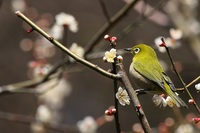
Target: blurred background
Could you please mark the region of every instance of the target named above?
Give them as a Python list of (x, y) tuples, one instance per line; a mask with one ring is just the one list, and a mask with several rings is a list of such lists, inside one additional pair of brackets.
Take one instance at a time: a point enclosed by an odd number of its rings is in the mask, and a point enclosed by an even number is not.
[[(115, 124), (112, 116), (105, 116), (104, 112), (114, 104), (113, 80), (106, 77), (80, 64), (69, 58), (60, 50), (44, 39), (42, 36), (35, 32), (28, 33), (29, 26), (16, 16), (15, 13), (18, 9), (44, 30), (75, 53), (82, 57), (90, 45), (91, 40), (109, 19), (113, 16), (132, 0), (125, 0), (59, 0), (61, 1), (51, 0), (36, 1), (28, 0), (0, 0), (0, 62), (0, 84), (1, 88), (7, 85), (24, 81), (40, 78), (46, 75), (50, 69), (60, 62), (65, 58), (69, 59), (65, 66), (65, 70), (58, 71), (59, 77), (46, 82), (33, 88), (40, 91), (45, 92), (41, 94), (25, 93), (17, 93), (0, 94), (0, 132), (5, 133), (28, 133), (34, 132), (38, 133), (51, 132), (77, 132), (82, 128), (82, 132), (89, 133), (95, 132), (100, 133), (111, 132), (115, 132)], [(167, 53), (158, 46), (160, 42), (160, 36), (164, 37), (169, 47), (177, 69), (182, 77), (185, 83), (189, 83), (199, 76), (200, 72), (200, 24), (199, 22), (200, 14), (199, 0), (145, 0), (135, 3), (130, 11), (124, 14), (120, 20), (107, 31), (110, 36), (118, 36), (117, 47), (121, 52), (123, 48), (131, 47), (139, 43), (145, 43), (153, 47), (158, 55), (160, 61), (166, 72), (171, 78), (177, 88), (181, 88), (182, 86), (172, 69)], [(199, 132), (199, 125), (191, 121), (193, 117), (199, 116), (195, 108), (191, 104), (188, 109), (182, 108), (179, 109), (170, 107), (162, 108), (157, 107), (153, 104), (151, 95), (142, 95), (139, 98), (148, 120), (154, 132), (162, 133), (179, 132), (187, 131), (192, 133)], [(123, 106), (119, 105), (119, 116), (121, 128), (123, 132), (134, 132), (141, 133), (141, 128), (136, 113), (132, 105)], [(105, 36), (100, 36), (100, 41), (96, 42), (94, 48), (85, 56), (88, 60), (106, 70), (112, 69), (112, 64), (103, 62), (104, 52), (111, 49), (109, 43), (102, 38)], [(47, 122), (59, 124), (66, 128), (64, 131), (54, 130), (50, 128), (46, 129), (40, 122)], [(132, 59), (132, 55), (122, 52), (124, 66), (127, 73)], [(188, 87), (192, 94), (198, 105), (200, 105), (200, 98), (195, 86), (197, 82)], [(187, 103), (189, 99), (188, 94), (180, 92), (180, 97)], [(20, 118), (24, 118), (26, 122), (21, 122)], [(19, 115), (23, 117), (13, 117)], [(9, 113), (8, 117), (5, 113)]]

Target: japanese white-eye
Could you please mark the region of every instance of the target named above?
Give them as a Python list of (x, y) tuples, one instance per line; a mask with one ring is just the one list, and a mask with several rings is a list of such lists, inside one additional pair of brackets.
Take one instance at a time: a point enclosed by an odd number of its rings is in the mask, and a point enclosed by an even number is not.
[(154, 50), (149, 46), (145, 44), (139, 44), (131, 48), (127, 48), (124, 50), (129, 51), (133, 54), (133, 57), (132, 62), (130, 66), (129, 71), (130, 74), (133, 79), (134, 84), (138, 87), (140, 91), (137, 92), (144, 93), (160, 94), (164, 94), (171, 97), (176, 106), (179, 107), (184, 106), (182, 107), (187, 107), (187, 106), (183, 100), (176, 94), (175, 93), (176, 89), (174, 86), (174, 85), (171, 80), (164, 71), (158, 60), (157, 56)]

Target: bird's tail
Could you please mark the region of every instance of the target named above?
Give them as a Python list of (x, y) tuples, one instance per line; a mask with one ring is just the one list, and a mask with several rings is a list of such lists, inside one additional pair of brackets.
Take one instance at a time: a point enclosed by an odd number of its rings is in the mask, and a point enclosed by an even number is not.
[(166, 90), (167, 93), (172, 99), (176, 105), (178, 107), (182, 107), (180, 106), (184, 107), (188, 108), (188, 107), (184, 101), (176, 94), (175, 94), (170, 88)]

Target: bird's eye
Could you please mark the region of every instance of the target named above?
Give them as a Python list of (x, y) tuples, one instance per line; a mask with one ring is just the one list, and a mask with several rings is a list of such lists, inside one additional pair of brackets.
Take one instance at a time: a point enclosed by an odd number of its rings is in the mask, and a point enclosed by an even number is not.
[(140, 48), (135, 48), (134, 51), (135, 55), (136, 54), (140, 52)]

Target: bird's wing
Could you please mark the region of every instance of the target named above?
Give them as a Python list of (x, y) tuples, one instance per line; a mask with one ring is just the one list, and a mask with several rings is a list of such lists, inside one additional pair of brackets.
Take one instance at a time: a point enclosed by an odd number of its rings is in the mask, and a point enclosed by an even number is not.
[(170, 87), (173, 91), (176, 91), (176, 89), (173, 83), (170, 78), (169, 76), (168, 78), (168, 75), (166, 73), (162, 72), (163, 77), (166, 82)]
[(158, 82), (161, 83), (165, 82), (163, 80), (163, 76), (162, 74), (163, 70), (159, 63), (157, 61), (151, 60), (153, 61), (148, 62), (148, 65), (145, 64), (140, 62), (134, 62), (134, 66), (133, 64), (134, 69), (138, 72), (143, 76), (148, 79), (154, 82)]
[(147, 63), (149, 63), (149, 67), (148, 68), (145, 64), (138, 62), (134, 62), (134, 66), (133, 64), (135, 70), (141, 74), (141, 75), (145, 77), (151, 81), (152, 81), (158, 85), (165, 90), (166, 88), (164, 86), (164, 82), (165, 82), (170, 86), (171, 90), (176, 91), (176, 87), (175, 89), (174, 85), (171, 80), (167, 75), (168, 74), (164, 73), (163, 69), (159, 63), (158, 61), (154, 60), (149, 62)]

